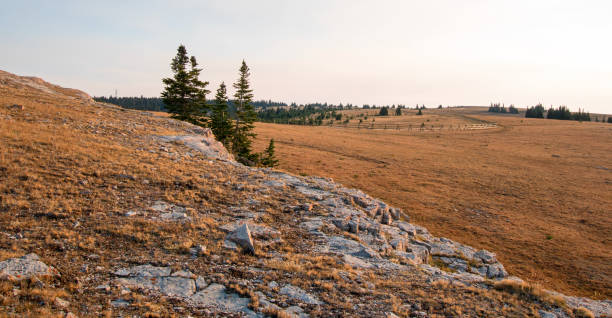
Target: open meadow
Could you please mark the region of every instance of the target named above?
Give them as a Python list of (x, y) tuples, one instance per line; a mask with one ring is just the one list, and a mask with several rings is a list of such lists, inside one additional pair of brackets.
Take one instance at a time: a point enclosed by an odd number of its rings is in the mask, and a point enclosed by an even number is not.
[[(365, 129), (317, 126), (301, 126), (258, 123), (256, 150), (261, 151), (273, 137), (281, 169), (298, 174), (330, 177), (346, 186), (358, 188), (405, 210), (414, 223), (427, 227), (433, 234), (496, 252), (511, 274), (562, 292), (601, 299), (612, 297), (612, 252), (610, 235), (612, 228), (612, 125), (602, 123), (531, 119), (518, 115), (488, 113), (485, 108), (468, 107), (445, 109), (427, 109), (418, 117), (413, 109), (401, 116), (373, 117), (377, 110), (371, 110), (367, 122), (388, 123), (387, 129)], [(344, 111), (355, 117), (350, 124), (357, 122), (362, 110)], [(493, 126), (487, 129), (464, 129), (478, 123)]]

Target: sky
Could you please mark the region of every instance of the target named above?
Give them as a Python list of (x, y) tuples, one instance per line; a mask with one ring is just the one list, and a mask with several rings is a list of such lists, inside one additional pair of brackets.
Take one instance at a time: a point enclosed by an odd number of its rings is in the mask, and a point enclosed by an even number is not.
[(185, 44), (189, 54), (196, 56), (203, 69), (201, 79), (210, 82), (211, 99), (221, 80), (228, 84), (236, 81), (243, 58), (251, 69), (251, 81), (256, 99), (303, 103), (316, 102), (364, 104), (447, 105), (487, 105), (494, 101), (521, 107), (542, 103), (547, 106), (567, 105), (572, 110), (583, 108), (592, 112), (612, 113), (612, 1), (495, 0), (367, 1), (352, 0), (266, 1), (136, 1), (0, 0), (0, 69), (20, 75), (37, 76), (61, 86), (77, 88), (96, 96), (114, 94), (116, 88), (119, 96), (158, 96), (163, 88), (161, 78), (171, 76), (169, 64), (179, 44)]

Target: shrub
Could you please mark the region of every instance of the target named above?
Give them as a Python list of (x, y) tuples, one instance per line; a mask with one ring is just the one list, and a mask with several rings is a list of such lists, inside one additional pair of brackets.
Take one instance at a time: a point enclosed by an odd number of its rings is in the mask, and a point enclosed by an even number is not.
[(574, 310), (575, 317), (577, 318), (593, 318), (595, 317), (593, 313), (588, 309), (583, 307), (580, 307)]

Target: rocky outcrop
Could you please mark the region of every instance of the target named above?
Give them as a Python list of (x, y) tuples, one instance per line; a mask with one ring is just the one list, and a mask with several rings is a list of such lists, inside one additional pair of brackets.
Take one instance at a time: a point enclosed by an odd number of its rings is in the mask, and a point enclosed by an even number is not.
[(279, 290), (279, 294), (288, 296), (288, 297), (296, 300), (303, 303), (311, 305), (320, 305), (324, 302), (319, 301), (316, 297), (306, 292), (298, 287), (290, 285), (286, 285)]
[(11, 258), (4, 261), (0, 262), (0, 278), (4, 279), (15, 280), (29, 279), (35, 277), (55, 277), (60, 276), (59, 272), (54, 268), (42, 262), (36, 254), (28, 254), (18, 258)]
[[(234, 293), (228, 292), (225, 286), (218, 284), (214, 284), (208, 285), (204, 278), (195, 275), (189, 271), (185, 270), (175, 271), (173, 274), (170, 267), (159, 267), (148, 264), (127, 268), (122, 268), (113, 273), (118, 277), (114, 280), (116, 284), (125, 288), (141, 289), (171, 297), (175, 297), (185, 301), (196, 307), (212, 308), (215, 312), (236, 313), (240, 313), (244, 314), (248, 317), (256, 317), (257, 315), (247, 307), (250, 301), (248, 298), (243, 298)], [(128, 306), (130, 303), (118, 298), (117, 304)]]
[(20, 76), (3, 71), (0, 70), (0, 86), (6, 86), (13, 89), (28, 90), (34, 90), (46, 94), (66, 97), (72, 99), (76, 99), (88, 102), (93, 102), (93, 99), (86, 93), (82, 91), (74, 89), (66, 88), (46, 82), (40, 78), (36, 77)]
[(182, 143), (188, 147), (200, 152), (208, 157), (228, 161), (234, 161), (233, 157), (225, 148), (222, 143), (216, 140), (212, 132), (209, 128), (203, 128), (199, 135), (168, 136), (161, 136), (160, 139), (167, 142), (175, 142)]

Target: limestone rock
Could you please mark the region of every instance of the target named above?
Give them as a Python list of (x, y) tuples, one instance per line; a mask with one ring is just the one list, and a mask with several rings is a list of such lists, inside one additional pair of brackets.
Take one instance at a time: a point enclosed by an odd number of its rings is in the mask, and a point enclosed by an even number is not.
[(237, 228), (233, 231), (227, 235), (226, 239), (239, 245), (242, 249), (251, 253), (255, 253), (255, 249), (249, 228), (246, 223)]
[(133, 276), (152, 277), (169, 276), (171, 272), (171, 267), (158, 267), (148, 264), (145, 265), (141, 265), (130, 268), (125, 268), (117, 270), (114, 274), (118, 276)]
[(293, 306), (289, 307), (284, 310), (285, 312), (293, 317), (298, 318), (306, 318), (310, 316), (304, 312), (304, 311), (301, 307), (297, 306)]
[(369, 262), (363, 260), (354, 256), (348, 254), (343, 256), (343, 259), (344, 263), (355, 268), (371, 268), (375, 267), (374, 265)]
[(234, 293), (228, 293), (225, 286), (218, 284), (212, 284), (203, 290), (198, 292), (189, 298), (189, 301), (198, 307), (211, 307), (218, 311), (230, 313), (242, 313), (248, 317), (258, 317), (255, 313), (247, 307), (250, 301), (248, 298), (243, 298)]
[(167, 296), (188, 297), (194, 294), (196, 290), (195, 275), (187, 271), (178, 271), (171, 275), (171, 269), (168, 267), (156, 267), (148, 264), (125, 269), (121, 269), (115, 272), (115, 275), (120, 276), (116, 281), (119, 285), (134, 288), (141, 288), (158, 292)]
[(285, 295), (292, 299), (299, 301), (303, 303), (315, 305), (320, 305), (324, 303), (320, 301), (314, 296), (309, 294), (300, 288), (292, 285), (286, 285), (278, 291), (281, 295)]
[(193, 149), (200, 152), (207, 157), (233, 162), (234, 160), (233, 156), (226, 150), (222, 143), (217, 141), (209, 128), (205, 128), (201, 130), (201, 135), (166, 136), (161, 136), (160, 139), (167, 142), (180, 142)]
[(274, 239), (279, 237), (281, 233), (277, 230), (269, 226), (263, 224), (259, 224), (252, 222), (237, 221), (235, 222), (226, 224), (220, 227), (223, 230), (229, 232), (233, 232), (237, 229), (244, 224), (246, 224), (252, 236), (253, 237), (264, 240), (269, 240)]
[(497, 262), (497, 260), (495, 254), (485, 250), (480, 250), (475, 253), (474, 254), (474, 258), (476, 258), (480, 259), (483, 263), (490, 264)]
[(0, 262), (0, 278), (14, 280), (20, 280), (35, 277), (55, 277), (60, 276), (59, 272), (54, 268), (40, 261), (38, 256), (32, 253), (18, 258), (11, 258), (4, 261)]
[(195, 280), (196, 289), (199, 291), (205, 289), (208, 285), (208, 284), (204, 278), (200, 276), (198, 276)]
[(539, 310), (538, 312), (540, 316), (540, 318), (558, 318), (556, 317), (558, 316), (553, 313), (542, 310)]

